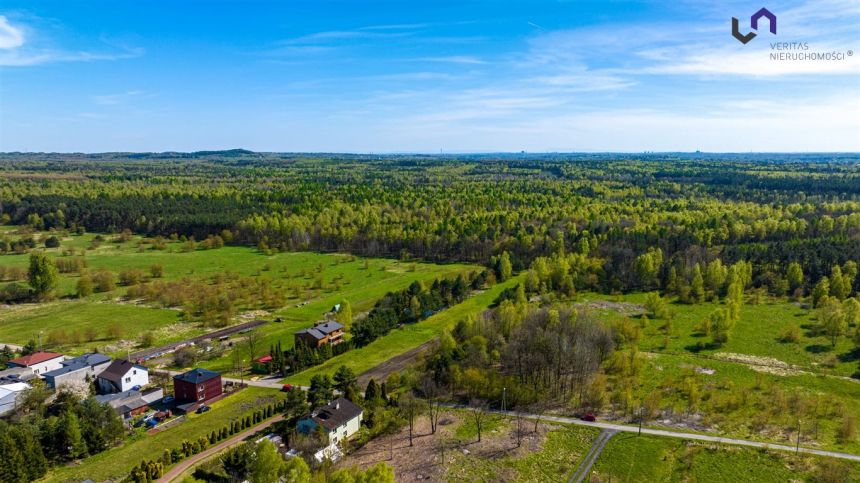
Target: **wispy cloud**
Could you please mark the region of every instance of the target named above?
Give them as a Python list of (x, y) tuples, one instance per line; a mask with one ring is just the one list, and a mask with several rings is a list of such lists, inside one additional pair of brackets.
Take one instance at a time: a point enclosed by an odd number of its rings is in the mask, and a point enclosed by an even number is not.
[(423, 62), (449, 63), (454, 64), (471, 64), (475, 65), (484, 64), (488, 62), (477, 57), (464, 55), (453, 55), (451, 56), (441, 56), (421, 57), (410, 59), (410, 61)]
[(144, 49), (133, 47), (122, 47), (111, 52), (101, 52), (85, 50), (71, 50), (36, 46), (27, 41), (24, 25), (14, 25), (4, 16), (0, 16), (0, 66), (15, 67), (31, 66), (49, 63), (70, 62), (88, 62), (117, 60), (138, 57), (144, 54)]
[(122, 93), (116, 94), (98, 95), (92, 96), (93, 102), (99, 105), (106, 106), (117, 105), (133, 98), (139, 97), (145, 94), (143, 91), (137, 90), (133, 90)]
[(0, 15), (0, 49), (13, 49), (19, 47), (24, 44), (24, 33), (21, 29), (12, 25), (5, 16)]

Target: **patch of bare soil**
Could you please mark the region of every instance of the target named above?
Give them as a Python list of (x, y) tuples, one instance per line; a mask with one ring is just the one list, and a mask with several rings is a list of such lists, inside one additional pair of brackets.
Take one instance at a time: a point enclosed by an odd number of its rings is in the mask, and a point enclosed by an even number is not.
[(617, 312), (622, 315), (627, 317), (638, 316), (646, 313), (645, 305), (626, 302), (618, 302), (603, 300), (596, 300), (587, 302), (574, 304), (574, 308), (583, 308), (587, 310), (611, 310)]
[[(465, 415), (451, 412), (443, 415), (435, 435), (431, 433), (428, 417), (417, 419), (413, 440), (413, 446), (409, 446), (408, 427), (404, 427), (398, 433), (377, 438), (347, 456), (338, 466), (344, 468), (355, 466), (367, 468), (381, 462), (385, 462), (394, 468), (397, 482), (441, 482), (450, 478), (457, 479), (456, 467), (468, 466), (470, 460), (480, 464), (506, 457), (521, 457), (540, 449), (551, 426), (540, 424), (537, 433), (533, 432), (534, 424), (527, 421), (521, 447), (517, 447), (512, 430), (514, 422), (510, 421), (494, 430), (486, 431), (482, 434), (482, 441), (459, 441), (455, 434)], [(495, 481), (513, 481), (517, 475), (510, 468), (500, 468)]]
[(803, 374), (809, 374), (809, 372), (802, 370), (798, 367), (777, 359), (769, 357), (757, 356), (743, 354), (722, 352), (718, 352), (711, 355), (716, 359), (744, 364), (754, 371), (783, 376), (791, 376)]

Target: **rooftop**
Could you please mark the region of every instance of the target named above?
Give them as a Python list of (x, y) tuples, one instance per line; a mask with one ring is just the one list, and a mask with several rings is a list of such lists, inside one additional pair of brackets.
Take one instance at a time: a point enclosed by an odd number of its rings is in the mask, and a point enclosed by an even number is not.
[(195, 384), (201, 383), (220, 376), (220, 374), (216, 372), (200, 368), (196, 368), (180, 375), (174, 376), (174, 380), (178, 380)]
[(31, 354), (17, 358), (9, 360), (8, 363), (20, 366), (28, 367), (34, 365), (55, 359), (64, 357), (62, 354), (50, 352), (36, 352)]
[(112, 360), (103, 354), (95, 353), (89, 353), (72, 359), (61, 362), (64, 367), (42, 374), (46, 377), (55, 377), (109, 362)]
[(330, 431), (334, 430), (351, 420), (361, 415), (363, 410), (346, 398), (340, 397), (326, 405), (319, 408), (313, 412), (310, 416), (315, 422)]

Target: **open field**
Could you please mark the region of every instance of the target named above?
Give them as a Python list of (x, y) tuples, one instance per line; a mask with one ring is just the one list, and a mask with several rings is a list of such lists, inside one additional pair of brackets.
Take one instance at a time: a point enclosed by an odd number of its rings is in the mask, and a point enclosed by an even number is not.
[(498, 284), (483, 292), (472, 296), (462, 303), (442, 311), (420, 322), (406, 325), (402, 328), (393, 330), (389, 334), (374, 341), (367, 346), (355, 349), (331, 359), (320, 365), (301, 372), (286, 379), (286, 381), (294, 384), (307, 385), (314, 375), (334, 372), (339, 366), (345, 365), (351, 368), (355, 374), (360, 374), (392, 358), (422, 345), (434, 339), (444, 330), (451, 327), (461, 319), (478, 314), (490, 306), (502, 291), (517, 284), (522, 277), (516, 277)]
[(747, 481), (764, 482), (808, 481), (856, 481), (860, 476), (860, 464), (821, 457), (800, 456), (781, 452), (723, 445), (707, 444), (647, 435), (616, 434), (605, 447), (592, 470), (591, 481), (610, 481), (633, 482), (668, 481), (733, 482)]
[[(156, 250), (136, 236), (123, 243), (114, 243), (110, 234), (96, 248), (89, 249), (96, 234), (62, 237), (62, 247), (46, 251), (60, 259), (64, 249), (73, 248), (84, 255), (88, 270), (107, 269), (115, 273), (135, 267), (147, 272), (155, 264), (163, 266), (164, 275), (158, 281), (207, 280), (216, 275), (225, 273), (268, 280), (273, 287), (286, 293), (286, 305), (262, 313), (266, 319), (282, 318), (283, 322), (261, 327), (261, 351), (267, 351), (269, 346), (279, 341), (287, 348), (293, 345), (293, 332), (310, 325), (335, 304), (345, 300), (351, 302), (355, 315), (368, 310), (385, 293), (404, 288), (415, 281), (451, 277), (477, 268), (461, 264), (439, 265), (353, 257), (348, 255), (299, 252), (266, 254), (252, 248), (238, 247), (183, 251), (181, 242), (168, 242), (163, 250)], [(203, 332), (198, 323), (180, 324), (180, 311), (173, 308), (153, 308), (120, 301), (126, 290), (121, 286), (110, 292), (94, 294), (83, 299), (72, 299), (78, 274), (61, 274), (57, 290), (57, 300), (45, 303), (6, 307), (0, 310), (0, 341), (22, 345), (40, 338), (43, 346), (74, 354), (96, 349), (117, 354), (137, 348), (141, 334), (151, 331), (156, 345), (188, 338)], [(0, 255), (0, 265), (26, 267), (28, 254)], [(230, 370), (231, 358), (225, 356), (201, 364), (206, 367), (219, 370)], [(108, 327), (113, 325), (120, 327), (109, 334)]]
[[(708, 337), (702, 337), (695, 333), (693, 327), (721, 305), (714, 303), (688, 305), (676, 303), (669, 305), (674, 314), (671, 333), (667, 338), (660, 328), (666, 321), (652, 318), (643, 333), (640, 349), (644, 351), (678, 354), (698, 354), (711, 357), (716, 353), (736, 353), (773, 358), (809, 371), (845, 376), (860, 374), (860, 354), (852, 354), (854, 344), (846, 337), (841, 337), (834, 349), (826, 336), (817, 334), (814, 329), (817, 322), (814, 312), (788, 301), (767, 299), (759, 304), (747, 303), (742, 307), (740, 319), (734, 329), (728, 342), (719, 348), (708, 347)], [(618, 296), (608, 296), (596, 294), (586, 294), (576, 302), (590, 308), (597, 301), (619, 302), (641, 305), (645, 303), (645, 294), (636, 293)], [(801, 337), (798, 342), (781, 342), (778, 337), (791, 325), (800, 328)], [(603, 319), (612, 320), (623, 317), (616, 309), (602, 308), (594, 311)]]
[(81, 481), (88, 478), (97, 481), (120, 478), (143, 459), (156, 459), (161, 457), (165, 448), (171, 449), (181, 444), (182, 440), (192, 440), (205, 436), (231, 422), (264, 406), (284, 398), (283, 393), (273, 390), (254, 387), (248, 387), (224, 399), (211, 404), (212, 410), (203, 414), (188, 414), (184, 422), (153, 435), (142, 434), (118, 447), (106, 451), (85, 459), (80, 464), (56, 468), (47, 475), (44, 481)]

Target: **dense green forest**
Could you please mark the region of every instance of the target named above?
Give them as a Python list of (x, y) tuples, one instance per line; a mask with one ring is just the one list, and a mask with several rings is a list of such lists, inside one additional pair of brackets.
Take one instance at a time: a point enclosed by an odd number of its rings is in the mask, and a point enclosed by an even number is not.
[[(114, 232), (126, 229), (151, 236), (185, 235), (200, 240), (218, 234), (226, 243), (256, 245), (264, 249), (338, 251), (367, 255), (492, 264), (493, 257), (507, 251), (514, 271), (529, 267), (536, 258), (562, 253), (579, 255), (585, 275), (573, 281), (581, 287), (605, 292), (665, 288), (681, 275), (691, 282), (697, 270), (718, 259), (726, 266), (744, 259), (752, 263), (752, 284), (778, 294), (799, 289), (808, 293), (816, 282), (860, 253), (860, 172), (857, 155), (774, 154), (508, 155), (440, 156), (301, 155), (257, 153), (238, 150), (221, 152), (120, 154), (0, 154), (0, 216), (7, 222), (35, 227)], [(800, 265), (803, 277), (799, 286), (788, 283), (787, 268), (792, 261)], [(5, 246), (11, 250), (18, 240), (6, 240)]]

